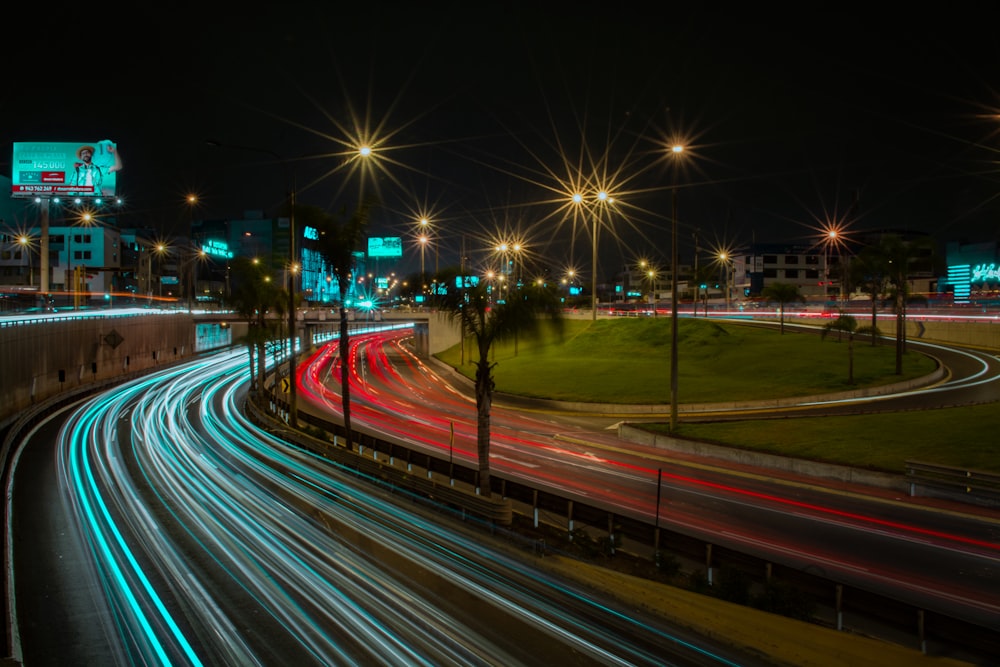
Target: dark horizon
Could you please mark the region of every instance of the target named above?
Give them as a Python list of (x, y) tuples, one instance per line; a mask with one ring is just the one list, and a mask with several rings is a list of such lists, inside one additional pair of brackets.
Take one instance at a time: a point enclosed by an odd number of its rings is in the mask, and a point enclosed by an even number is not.
[[(493, 237), (522, 235), (537, 253), (590, 269), (591, 216), (571, 214), (567, 195), (602, 180), (620, 198), (613, 215), (601, 224), (600, 275), (639, 257), (667, 257), (672, 187), (677, 186), (680, 256), (690, 256), (695, 245), (734, 249), (751, 241), (810, 243), (835, 221), (859, 232), (885, 227), (933, 234), (939, 240), (997, 241), (992, 137), (997, 120), (989, 10), (948, 17), (914, 13), (878, 18), (840, 4), (824, 3), (798, 12), (716, 7), (673, 10), (666, 26), (637, 7), (589, 3), (539, 9), (518, 3), (469, 7), (455, 3), (416, 7), (383, 2), (353, 9), (282, 6), (213, 26), (169, 16), (139, 31), (122, 25), (83, 35), (70, 28), (47, 27), (44, 36), (28, 31), (15, 37), (12, 60), (27, 52), (38, 71), (59, 70), (92, 48), (101, 54), (98, 77), (80, 87), (54, 84), (44, 77), (11, 83), (3, 102), (0, 138), (7, 147), (19, 141), (116, 141), (125, 165), (118, 182), (131, 223), (176, 236), (190, 219), (236, 218), (249, 209), (275, 216), (293, 185), (299, 202), (333, 211), (349, 210), (368, 193), (380, 196), (369, 234), (404, 237), (404, 261), (417, 264), (416, 219), (430, 217), (442, 255), (457, 261), (462, 240), (487, 248)], [(374, 142), (379, 167), (352, 171), (352, 153), (360, 140)], [(678, 137), (688, 146), (683, 170), (673, 173), (667, 148)], [(0, 173), (10, 176), (8, 159), (0, 154)], [(185, 200), (189, 193), (199, 198), (193, 211)]]

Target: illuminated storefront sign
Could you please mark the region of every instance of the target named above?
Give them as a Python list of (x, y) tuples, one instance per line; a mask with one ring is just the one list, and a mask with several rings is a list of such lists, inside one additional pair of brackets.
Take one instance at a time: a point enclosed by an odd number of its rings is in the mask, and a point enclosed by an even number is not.
[(975, 284), (991, 282), (995, 283), (1000, 281), (1000, 270), (994, 262), (987, 264), (980, 264), (973, 267), (971, 275), (971, 282)]
[(11, 176), (12, 184), (12, 197), (56, 196), (60, 195), (86, 197), (112, 197), (116, 195), (117, 174), (122, 168), (122, 163), (116, 144), (108, 140), (93, 142), (14, 142)]

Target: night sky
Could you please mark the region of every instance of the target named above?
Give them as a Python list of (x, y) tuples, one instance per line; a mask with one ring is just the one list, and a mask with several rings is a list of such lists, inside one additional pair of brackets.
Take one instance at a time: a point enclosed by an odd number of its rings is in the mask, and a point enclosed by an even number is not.
[[(999, 63), (993, 3), (952, 3), (927, 13), (884, 13), (872, 4), (802, 3), (792, 11), (704, 2), (693, 8), (622, 3), (362, 3), (350, 10), (338, 2), (322, 8), (279, 2), (234, 16), (215, 13), (166, 16), (163, 6), (94, 22), (24, 23), (8, 37), (6, 87), (0, 98), (0, 172), (9, 177), (12, 142), (114, 140), (125, 162), (118, 182), (128, 204), (121, 225), (153, 227), (167, 237), (183, 230), (189, 218), (220, 219), (258, 208), (274, 215), (294, 183), (299, 202), (349, 212), (366, 193), (379, 196), (371, 235), (402, 236), (411, 268), (416, 260), (415, 221), (423, 214), (430, 218), (442, 264), (456, 263), (462, 242), (474, 262), (497, 237), (520, 238), (539, 261), (590, 271), (590, 223), (571, 214), (565, 198), (584, 179), (607, 182), (617, 210), (601, 233), (601, 275), (643, 257), (660, 264), (669, 253), (671, 187), (676, 184), (682, 259), (689, 261), (694, 247), (739, 249), (754, 241), (816, 243), (825, 220), (839, 220), (854, 232), (889, 228), (933, 232), (939, 240), (996, 241)], [(374, 138), (377, 158), (361, 173), (351, 149), (359, 135)], [(677, 136), (689, 147), (679, 164), (664, 150)], [(184, 201), (189, 192), (199, 196), (195, 212)]]

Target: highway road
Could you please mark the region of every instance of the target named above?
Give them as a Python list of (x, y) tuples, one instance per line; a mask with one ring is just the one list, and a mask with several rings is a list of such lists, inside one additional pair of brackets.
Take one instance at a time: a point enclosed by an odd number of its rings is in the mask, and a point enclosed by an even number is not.
[(400, 493), (390, 494), (253, 427), (239, 411), (248, 380), (245, 351), (237, 350), (163, 369), (49, 416), (18, 450), (10, 494), (10, 549), (14, 659), (29, 665), (274, 665), (278, 664), (503, 665), (755, 665), (762, 660), (715, 649), (711, 643), (540, 571), (500, 542), (438, 514), (429, 515)]
[[(523, 410), (493, 405), (491, 469), (497, 475), (516, 479), (653, 523), (658, 509), (660, 526), (837, 581), (998, 631), (1000, 624), (1000, 516), (958, 511), (942, 512), (906, 498), (887, 498), (780, 480), (776, 476), (683, 460), (662, 451), (622, 442), (609, 427), (614, 418), (597, 416), (588, 422), (555, 411)], [(401, 442), (473, 466), (475, 460), (476, 412), (471, 392), (457, 389), (412, 354), (405, 331), (398, 330), (351, 337), (352, 423), (387, 434)], [(340, 411), (338, 356), (335, 345), (320, 349), (299, 368), (300, 410)], [(933, 402), (947, 400), (948, 392), (997, 392), (997, 363), (988, 356), (940, 349), (936, 352), (958, 369), (947, 381), (927, 392)], [(839, 401), (827, 406), (810, 406), (815, 410), (849, 410), (848, 402)], [(657, 505), (657, 479), (662, 469), (662, 506)], [(910, 393), (883, 401), (915, 401)]]

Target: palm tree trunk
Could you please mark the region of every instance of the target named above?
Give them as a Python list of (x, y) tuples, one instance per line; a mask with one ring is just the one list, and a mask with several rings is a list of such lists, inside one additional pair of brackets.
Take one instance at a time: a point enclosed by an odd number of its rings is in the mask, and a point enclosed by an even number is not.
[(854, 384), (853, 372), (854, 362), (853, 350), (854, 334), (853, 332), (849, 332), (849, 341), (848, 345), (849, 355), (849, 363), (848, 384)]
[(871, 316), (872, 320), (871, 325), (872, 332), (871, 337), (871, 344), (873, 347), (877, 345), (877, 303), (875, 295), (875, 291), (873, 288), (873, 293), (871, 301)]
[(348, 447), (352, 447), (353, 439), (351, 425), (349, 380), (350, 376), (349, 359), (348, 318), (347, 310), (344, 304), (347, 296), (346, 289), (341, 288), (339, 352), (341, 369), (341, 384), (342, 406), (346, 443)]
[(482, 492), (487, 496), (491, 495), (490, 460), (491, 414), (491, 407), (493, 384), (488, 357), (488, 349), (480, 348), (480, 358), (477, 364), (475, 389), (476, 393), (477, 417), (477, 453), (479, 473), (478, 485)]
[[(902, 375), (902, 360), (905, 341), (905, 316), (903, 311), (905, 299), (901, 294), (897, 293), (896, 300), (896, 341), (895, 358), (896, 364), (895, 371), (897, 375)], [(897, 287), (897, 292), (902, 291)]]
[(251, 384), (251, 390), (256, 391), (258, 388), (257, 377), (255, 372), (254, 355), (254, 345), (252, 341), (247, 341), (247, 347)]
[(263, 310), (258, 317), (258, 327), (259, 335), (257, 341), (257, 360), (259, 385), (263, 390), (265, 381), (267, 360), (266, 339), (267, 323)]

